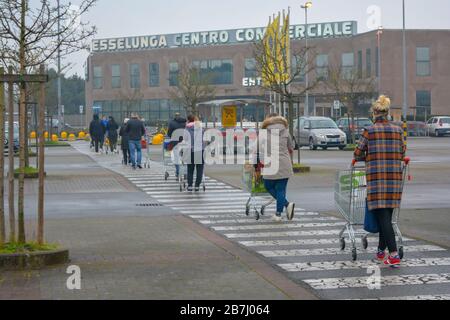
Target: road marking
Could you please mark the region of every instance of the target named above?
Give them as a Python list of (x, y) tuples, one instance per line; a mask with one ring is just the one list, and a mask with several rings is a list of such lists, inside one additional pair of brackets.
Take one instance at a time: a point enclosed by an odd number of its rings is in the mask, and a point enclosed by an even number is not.
[[(420, 274), (410, 275), (388, 276), (381, 277), (381, 286), (394, 286), (417, 285), (433, 285), (450, 283), (450, 273), (444, 273), (442, 274)], [(367, 288), (367, 283), (368, 277), (349, 277), (347, 278), (335, 278), (313, 279), (302, 280), (316, 290), (325, 290), (347, 288)]]
[[(204, 202), (211, 202), (215, 203), (217, 200), (217, 198), (193, 198), (193, 197), (190, 199), (175, 199), (177, 200), (169, 199), (163, 199), (159, 200), (160, 202), (165, 203), (197, 203), (202, 204), (203, 202), (205, 206), (206, 206), (210, 205)], [(248, 198), (236, 198), (232, 197), (234, 198), (229, 198), (230, 201), (242, 200), (246, 200)]]
[[(170, 191), (152, 191), (156, 189), (154, 189), (142, 188), (143, 191), (147, 191), (147, 194), (154, 195), (159, 195), (160, 198), (169, 198), (173, 197), (173, 193), (179, 192), (177, 193), (179, 194), (185, 194), (187, 193), (182, 193), (179, 191), (179, 187), (177, 190), (176, 188)], [(237, 194), (242, 192), (239, 190), (214, 190), (208, 189), (208, 194), (217, 194), (219, 193), (222, 194), (224, 193)]]
[[(167, 194), (167, 191), (163, 194), (156, 196), (158, 198), (183, 198), (190, 199), (193, 197), (197, 197), (201, 199), (206, 198), (222, 199), (226, 198), (225, 199), (229, 197), (226, 193), (230, 193), (230, 191), (226, 191), (222, 190), (223, 191), (205, 192), (197, 192), (193, 193), (187, 192), (180, 192), (173, 194)], [(249, 197), (249, 195), (244, 193), (243, 192), (238, 190), (239, 191), (233, 191), (231, 196), (235, 197), (236, 196)], [(146, 193), (149, 194), (155, 194), (152, 190)]]
[[(367, 269), (372, 266), (381, 266), (379, 262), (372, 260), (365, 260), (363, 261), (332, 261), (318, 262), (296, 263), (278, 264), (278, 266), (285, 270), (289, 272), (324, 271), (338, 270)], [(450, 266), (450, 258), (427, 258), (423, 259), (406, 259), (402, 261), (402, 267), (421, 267), (444, 266)]]
[[(248, 218), (241, 219), (219, 220), (199, 220), (199, 222), (206, 225), (225, 224), (235, 223), (238, 224), (251, 224), (255, 223), (255, 219), (250, 217)], [(314, 218), (295, 218), (290, 221), (294, 222), (298, 222), (331, 221), (339, 221), (340, 219), (332, 217), (316, 217)], [(260, 219), (260, 222), (269, 223), (274, 223), (272, 224), (277, 225), (280, 223), (276, 222), (271, 222), (271, 218), (267, 217), (265, 218)]]
[[(210, 215), (199, 215), (195, 214), (189, 215), (190, 218), (195, 219), (221, 219), (228, 218), (232, 219), (237, 218), (242, 218), (247, 216), (244, 213), (240, 214), (236, 214), (232, 213), (234, 214), (226, 214), (214, 215), (216, 214)], [(319, 216), (319, 213), (307, 212), (301, 212), (296, 214), (296, 215), (303, 216)], [(175, 207), (174, 207), (173, 209), (180, 209)], [(224, 211), (219, 211), (222, 212)]]
[[(330, 239), (304, 239), (282, 240), (277, 240), (255, 241), (239, 241), (240, 244), (249, 247), (253, 247), (288, 246), (311, 245), (320, 245), (339, 244), (339, 239), (335, 238)], [(411, 241), (415, 241), (411, 239), (404, 238), (403, 240), (404, 242)], [(369, 242), (372, 240), (369, 237)], [(372, 241), (378, 241), (374, 239)]]
[(239, 238), (255, 238), (278, 237), (290, 237), (313, 236), (332, 236), (339, 235), (342, 229), (327, 229), (325, 230), (302, 231), (278, 232), (272, 232), (250, 233), (245, 233), (223, 234), (228, 238), (232, 239)]
[[(307, 256), (330, 255), (349, 255), (351, 251), (347, 250), (342, 251), (338, 248), (322, 248), (318, 249), (310, 249), (288, 250), (278, 250), (262, 251), (258, 251), (258, 253), (266, 257), (296, 257)], [(404, 249), (409, 252), (421, 252), (444, 251), (448, 251), (445, 249), (437, 246), (429, 245), (420, 245), (416, 246), (410, 246)], [(370, 247), (366, 250), (362, 251), (364, 253), (376, 252), (377, 248), (375, 247)]]
[[(135, 185), (138, 187), (144, 190), (145, 191), (153, 191), (151, 190), (160, 191), (175, 191), (179, 190), (179, 185), (175, 186), (149, 185)], [(214, 186), (209, 185), (207, 186), (208, 190), (225, 190), (223, 191), (230, 190), (236, 190), (236, 192), (241, 192), (241, 190), (234, 189), (230, 187), (226, 186), (218, 186), (220, 185)]]
[(443, 294), (441, 295), (420, 295), (414, 296), (394, 297), (383, 297), (376, 299), (348, 299), (351, 300), (398, 300), (403, 301), (412, 300), (416, 300), (420, 301), (421, 300), (425, 301), (428, 300), (439, 301), (443, 301), (450, 300), (450, 295), (448, 294)]
[(304, 228), (311, 228), (326, 227), (330, 227), (345, 226), (347, 222), (336, 222), (334, 223), (303, 223), (305, 224), (299, 223), (300, 224), (294, 223), (295, 224), (288, 223), (269, 225), (265, 225), (239, 226), (223, 226), (217, 227), (213, 226), (212, 229), (219, 231), (231, 231), (250, 230), (254, 230), (277, 229), (281, 229)]

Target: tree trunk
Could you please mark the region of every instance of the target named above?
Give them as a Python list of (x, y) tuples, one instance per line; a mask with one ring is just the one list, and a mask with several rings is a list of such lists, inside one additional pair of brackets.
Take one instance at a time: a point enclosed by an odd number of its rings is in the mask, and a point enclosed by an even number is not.
[(29, 106), (25, 105), (25, 167), (29, 167), (30, 166), (29, 159), (29, 143), (28, 120), (28, 107)]
[[(4, 100), (5, 102), (4, 89), (4, 84), (0, 82), (0, 247), (5, 243), (6, 237), (5, 219), (4, 202), (4, 159), (5, 135), (5, 107)], [(2, 67), (0, 70), (0, 75), (4, 75), (4, 70)], [(11, 150), (11, 147), (8, 148)], [(11, 142), (9, 145), (11, 146)]]
[[(39, 136), (39, 153), (38, 151), (39, 159), (39, 176), (38, 199), (38, 220), (37, 241), (41, 246), (44, 242), (44, 181), (45, 159), (44, 155), (45, 149), (44, 147), (45, 143), (44, 137), (45, 107), (45, 84), (41, 82), (40, 87), (40, 93), (38, 109), (39, 110), (37, 135)], [(43, 65), (40, 68), (40, 74), (43, 74), (45, 71)]]
[[(10, 149), (8, 153), (9, 170), (8, 179), (9, 183), (8, 192), (9, 222), (10, 228), (9, 238), (9, 242), (14, 243), (16, 240), (16, 231), (15, 208), (15, 202), (14, 204), (15, 196), (15, 192), (14, 169), (15, 166), (14, 161), (14, 145), (12, 148), (12, 153)], [(8, 140), (14, 144), (14, 85), (11, 81), (8, 84), (8, 127), (9, 135)], [(13, 68), (9, 66), (8, 73), (13, 75)]]
[[(24, 192), (25, 170), (25, 127), (26, 123), (25, 119), (26, 115), (26, 86), (23, 81), (19, 86), (20, 90), (19, 99), (19, 170), (18, 193), (18, 240), (19, 244), (24, 244), (26, 241), (25, 232), (24, 209)], [(20, 74), (26, 74), (25, 47), (25, 36), (26, 28), (25, 24), (26, 6), (26, 0), (21, 0), (21, 20), (20, 43), (19, 53), (20, 69)]]
[(294, 135), (294, 104), (293, 100), (291, 96), (289, 96), (288, 98), (287, 96), (288, 102), (288, 116), (289, 128), (289, 132), (292, 138)]

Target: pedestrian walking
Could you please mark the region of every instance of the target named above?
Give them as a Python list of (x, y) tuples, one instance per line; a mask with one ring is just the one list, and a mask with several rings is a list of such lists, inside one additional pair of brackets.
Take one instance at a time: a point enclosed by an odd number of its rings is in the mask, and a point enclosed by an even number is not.
[(186, 124), (187, 120), (181, 117), (180, 113), (176, 113), (174, 119), (169, 122), (168, 131), (168, 136), (171, 140), (170, 145), (171, 150), (172, 148), (172, 158), (175, 165), (176, 173), (176, 178), (180, 177), (179, 176), (180, 170), (180, 160), (178, 154), (178, 152), (176, 152), (175, 148), (183, 139), (183, 137), (174, 136), (174, 134), (178, 131), (176, 130), (184, 129), (186, 128)]
[(107, 130), (108, 118), (105, 116), (104, 115), (100, 121), (102, 126), (103, 133), (100, 144), (101, 151), (103, 151), (104, 146), (107, 136)]
[[(278, 165), (278, 169), (276, 173), (267, 174), (263, 173), (264, 186), (271, 196), (276, 199), (277, 205), (276, 213), (271, 219), (277, 222), (282, 221), (282, 213), (286, 210), (288, 220), (292, 220), (295, 212), (295, 203), (287, 201), (286, 195), (289, 179), (293, 177), (292, 155), (293, 151), (293, 142), (288, 130), (288, 121), (277, 114), (270, 114), (262, 124), (262, 129), (267, 130), (267, 141), (261, 145), (261, 149), (262, 161), (264, 158), (264, 154), (270, 157), (274, 154), (278, 154), (278, 159), (272, 159), (271, 166)], [(278, 145), (272, 144), (272, 135), (277, 135), (279, 138)]]
[[(371, 210), (376, 217), (380, 229), (377, 259), (387, 265), (396, 267), (400, 265), (401, 259), (398, 252), (395, 234), (392, 224), (392, 218), (394, 209), (400, 207), (402, 195), (402, 162), (404, 159), (406, 149), (403, 138), (403, 130), (399, 127), (389, 122), (388, 119), (390, 108), (390, 99), (385, 96), (380, 96), (378, 100), (373, 104), (372, 108), (373, 116), (375, 121), (374, 125), (366, 128), (359, 142), (354, 154), (355, 160), (366, 162), (367, 188), (367, 199), (368, 209)], [(386, 249), (389, 249), (389, 255), (386, 259)]]
[(130, 119), (126, 118), (121, 126), (119, 131), (119, 135), (121, 138), (121, 147), (123, 155), (123, 165), (127, 165), (131, 163), (130, 155), (129, 142), (129, 136), (127, 132), (126, 131), (126, 127), (129, 120)]
[(107, 133), (110, 147), (111, 153), (114, 153), (116, 151), (117, 145), (118, 135), (118, 131), (119, 127), (115, 120), (111, 115), (109, 118), (109, 120), (107, 126)]
[(89, 129), (89, 133), (93, 142), (96, 154), (97, 153), (99, 153), (99, 148), (101, 144), (102, 139), (104, 132), (102, 125), (97, 114), (95, 114), (92, 121), (91, 121)]
[(125, 130), (128, 135), (129, 139), (129, 146), (131, 162), (132, 166), (135, 171), (136, 168), (142, 169), (142, 147), (141, 142), (142, 138), (145, 134), (145, 129), (144, 124), (139, 118), (138, 113), (132, 113), (131, 118), (128, 122)]
[(198, 192), (203, 181), (204, 165), (204, 150), (205, 146), (203, 142), (204, 131), (202, 127), (202, 124), (199, 120), (199, 118), (193, 115), (189, 115), (187, 121), (184, 137), (184, 141), (189, 143), (187, 148), (187, 152), (186, 156), (191, 158), (187, 160), (188, 174), (187, 178), (188, 184), (187, 191), (192, 192), (194, 183), (194, 172), (196, 172), (195, 188), (195, 192)]

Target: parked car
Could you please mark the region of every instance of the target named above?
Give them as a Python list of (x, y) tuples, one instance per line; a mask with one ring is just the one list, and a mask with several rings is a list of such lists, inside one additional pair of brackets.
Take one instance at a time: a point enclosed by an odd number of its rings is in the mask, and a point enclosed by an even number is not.
[(445, 134), (450, 134), (450, 117), (448, 116), (437, 116), (439, 117), (434, 117), (430, 119), (427, 123), (427, 125), (428, 133), (437, 137), (447, 135)]
[[(18, 124), (14, 123), (14, 140), (13, 147), (14, 153), (17, 153), (19, 149), (19, 128)], [(9, 133), (8, 122), (5, 122), (5, 152), (9, 150)]]
[[(347, 146), (347, 136), (336, 124), (331, 118), (321, 117), (302, 117), (294, 122), (294, 140), (296, 147), (309, 146), (310, 150), (315, 150), (319, 147), (325, 150), (331, 147), (336, 147), (342, 150)], [(300, 126), (300, 137), (298, 137), (298, 122)]]
[(340, 129), (346, 133), (347, 138), (347, 142), (350, 143), (352, 138), (352, 133), (354, 132), (355, 139), (357, 142), (361, 136), (365, 128), (370, 126), (374, 123), (368, 118), (354, 118), (354, 122), (353, 120), (348, 118), (343, 118), (339, 119), (336, 123), (339, 128)]

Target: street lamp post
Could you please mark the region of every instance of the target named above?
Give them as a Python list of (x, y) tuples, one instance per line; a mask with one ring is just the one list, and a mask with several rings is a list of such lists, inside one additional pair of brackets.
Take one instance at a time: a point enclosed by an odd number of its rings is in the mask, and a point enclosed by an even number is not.
[(62, 129), (62, 117), (61, 96), (61, 60), (60, 39), (60, 25), (61, 21), (60, 16), (60, 0), (57, 0), (58, 19), (57, 24), (58, 35), (57, 38), (58, 43), (57, 54), (57, 70), (58, 68), (57, 75), (57, 101), (58, 121), (58, 133), (61, 133)]
[(406, 27), (405, 6), (405, 0), (402, 1), (403, 9), (403, 28), (402, 32), (403, 40), (402, 48), (403, 52), (403, 117), (405, 122), (407, 118), (408, 106), (408, 92), (407, 87), (408, 89), (407, 68), (407, 60), (406, 39)]
[(303, 5), (300, 7), (305, 10), (305, 38), (306, 48), (305, 59), (306, 61), (305, 66), (306, 70), (305, 75), (305, 86), (306, 90), (305, 95), (305, 115), (309, 117), (309, 74), (308, 70), (309, 64), (309, 59), (308, 38), (308, 9), (312, 7), (312, 1), (308, 1)]
[(378, 52), (378, 56), (377, 60), (378, 68), (378, 91), (380, 96), (381, 94), (381, 36), (383, 33), (383, 27), (380, 26), (378, 29), (377, 33), (378, 49), (377, 47)]

